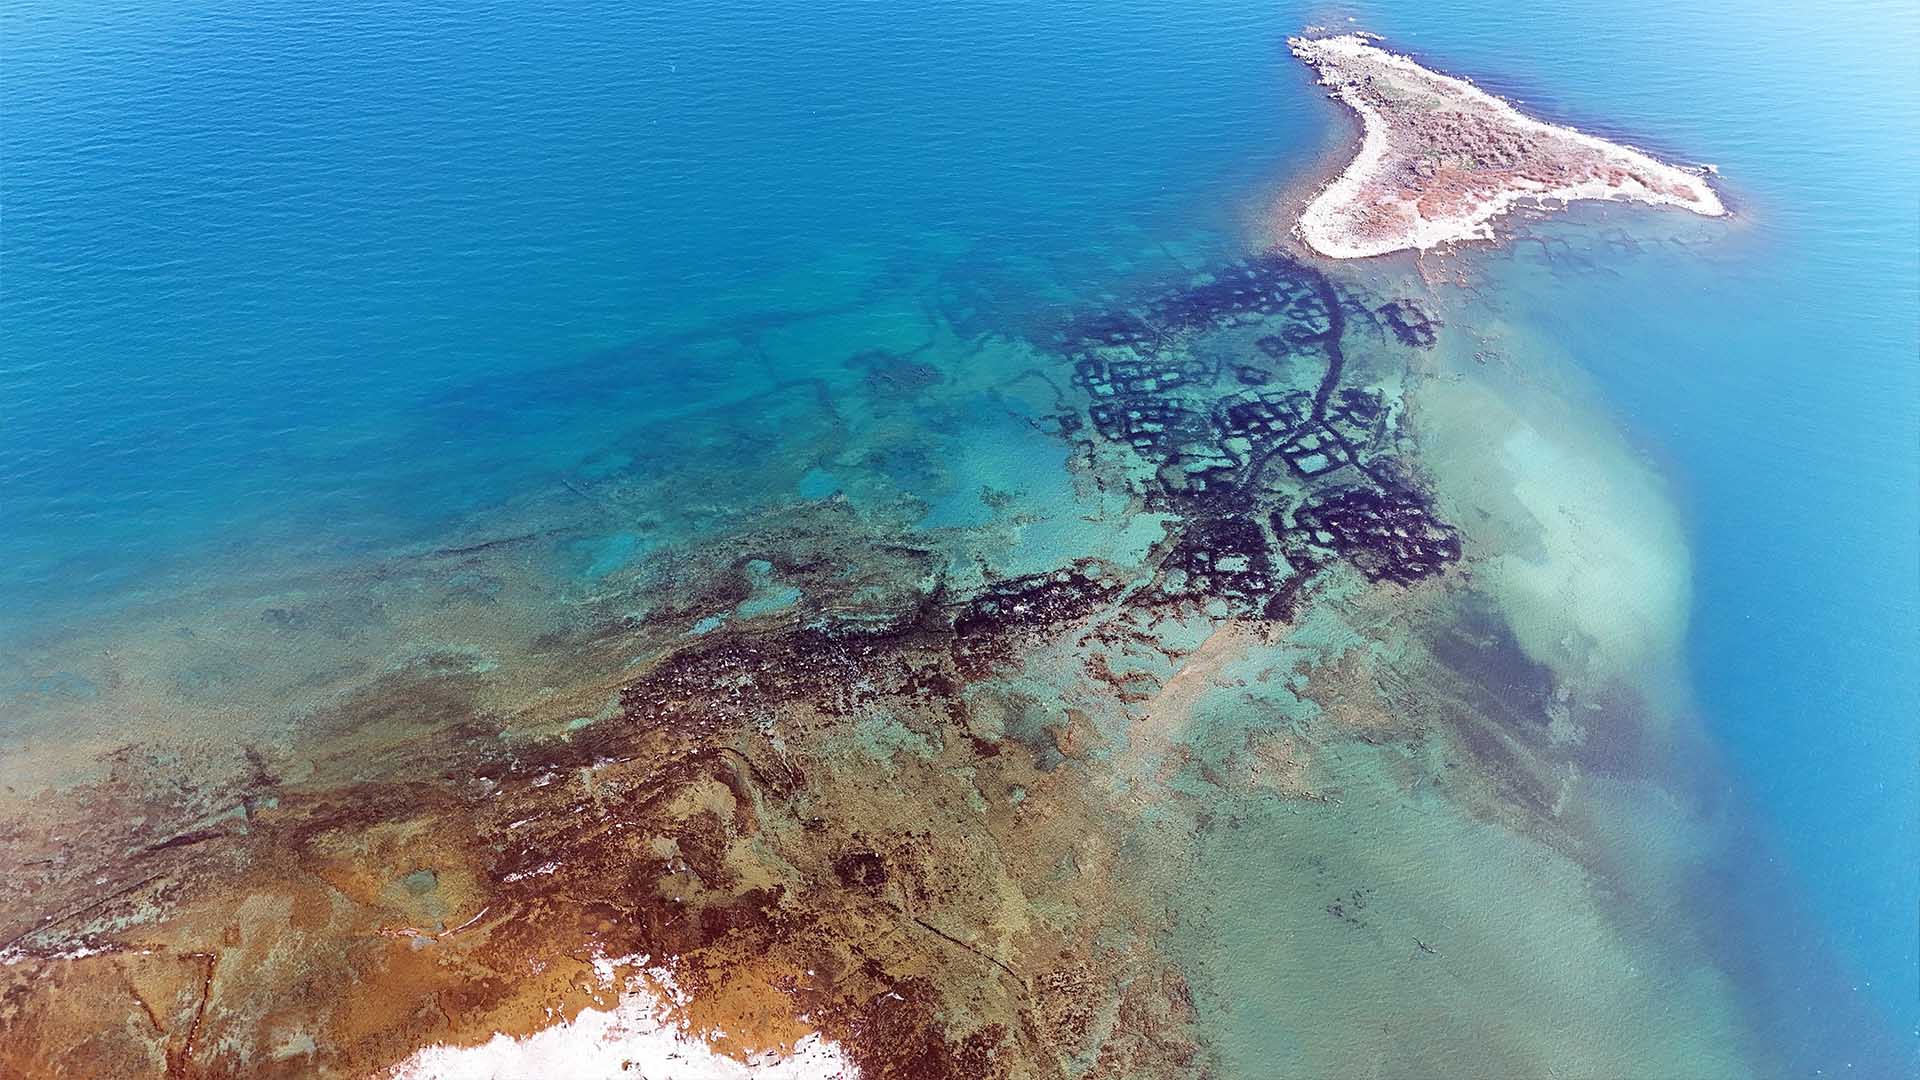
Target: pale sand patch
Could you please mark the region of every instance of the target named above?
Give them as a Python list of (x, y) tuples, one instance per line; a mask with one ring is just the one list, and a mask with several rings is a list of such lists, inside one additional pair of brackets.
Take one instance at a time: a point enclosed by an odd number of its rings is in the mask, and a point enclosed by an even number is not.
[(1741, 1056), (1742, 1024), (1728, 980), (1689, 948), (1661, 948), (1621, 928), (1583, 868), (1536, 840), (1472, 817), (1430, 785), (1409, 793), (1369, 753), (1350, 750), (1317, 763), (1338, 804), (1282, 803), (1263, 794), (1214, 806), (1216, 813), (1241, 815), (1242, 827), (1206, 832), (1196, 862), (1175, 869), (1184, 887), (1168, 903), (1185, 916), (1177, 935), (1205, 1007), (1201, 1012), (1222, 1055), (1221, 1076), (1386, 1077), (1734, 1077), (1757, 1075)]
[(1321, 84), (1359, 116), (1365, 134), (1352, 162), (1301, 211), (1295, 230), (1318, 253), (1341, 259), (1363, 258), (1406, 249), (1425, 250), (1460, 240), (1493, 240), (1491, 221), (1518, 205), (1617, 199), (1680, 207), (1705, 216), (1723, 216), (1727, 209), (1712, 188), (1697, 173), (1659, 161), (1642, 152), (1573, 129), (1533, 119), (1466, 80), (1432, 72), (1408, 58), (1379, 49), (1360, 34), (1288, 39), (1293, 53), (1314, 68)]
[[(1658, 692), (1676, 687), (1691, 601), (1691, 567), (1685, 533), (1665, 484), (1590, 404), (1499, 376), (1468, 362), (1456, 376), (1425, 380), (1414, 392), (1412, 413), (1442, 507), (1466, 537), (1475, 580), (1496, 597), (1525, 653), (1576, 685), (1597, 686), (1612, 678)], [(1546, 341), (1529, 338), (1518, 343), (1536, 371), (1559, 370), (1565, 380), (1573, 377)]]
[(1166, 751), (1174, 744), (1176, 734), (1186, 725), (1199, 701), (1219, 684), (1224, 669), (1241, 660), (1262, 637), (1257, 627), (1236, 620), (1220, 623), (1194, 651), (1183, 658), (1179, 667), (1142, 706), (1142, 716), (1127, 730), (1128, 746), (1114, 758), (1115, 774), (1123, 778), (1134, 776), (1149, 754)]

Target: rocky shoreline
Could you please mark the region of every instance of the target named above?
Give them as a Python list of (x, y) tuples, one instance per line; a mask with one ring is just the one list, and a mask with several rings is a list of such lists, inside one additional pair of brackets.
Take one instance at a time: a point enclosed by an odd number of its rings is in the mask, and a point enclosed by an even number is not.
[(1350, 164), (1301, 210), (1293, 231), (1312, 250), (1335, 259), (1365, 258), (1408, 249), (1423, 251), (1457, 241), (1493, 239), (1491, 221), (1519, 204), (1564, 203), (1582, 199), (1615, 199), (1681, 207), (1709, 217), (1728, 212), (1718, 196), (1699, 174), (1581, 132), (1536, 120), (1462, 79), (1441, 75), (1375, 45), (1366, 34), (1289, 38), (1291, 52), (1314, 69), (1321, 84), (1359, 116), (1365, 132)]

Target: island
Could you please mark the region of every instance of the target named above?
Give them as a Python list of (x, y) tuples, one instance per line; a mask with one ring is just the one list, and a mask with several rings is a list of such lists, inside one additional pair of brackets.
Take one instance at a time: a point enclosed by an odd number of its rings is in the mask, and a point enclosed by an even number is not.
[(1617, 199), (1681, 207), (1706, 216), (1724, 215), (1727, 209), (1699, 172), (1665, 163), (1635, 149), (1526, 116), (1505, 101), (1462, 79), (1442, 75), (1376, 45), (1371, 34), (1289, 38), (1291, 52), (1314, 69), (1321, 85), (1358, 115), (1365, 134), (1352, 162), (1314, 195), (1299, 214), (1293, 232), (1312, 250), (1335, 259), (1365, 258), (1410, 249), (1422, 251), (1458, 241), (1493, 239), (1492, 221), (1516, 205), (1562, 203), (1583, 199)]

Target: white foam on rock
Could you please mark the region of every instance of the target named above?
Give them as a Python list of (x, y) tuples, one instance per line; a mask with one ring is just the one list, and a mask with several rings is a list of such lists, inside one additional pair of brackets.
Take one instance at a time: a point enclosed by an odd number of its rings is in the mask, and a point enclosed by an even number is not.
[[(1637, 150), (1566, 127), (1549, 124), (1523, 114), (1505, 100), (1484, 91), (1467, 80), (1436, 73), (1405, 57), (1379, 48), (1357, 33), (1326, 37), (1289, 38), (1291, 52), (1317, 70), (1319, 82), (1358, 114), (1363, 124), (1363, 143), (1351, 163), (1321, 190), (1300, 214), (1295, 229), (1302, 240), (1320, 254), (1339, 259), (1365, 258), (1402, 250), (1426, 250), (1457, 241), (1494, 239), (1491, 222), (1517, 205), (1616, 199), (1676, 206), (1707, 216), (1723, 216), (1727, 209), (1712, 188), (1696, 173), (1657, 160)], [(1428, 219), (1413, 203), (1402, 200), (1396, 208), (1398, 231), (1363, 237), (1355, 222), (1357, 208), (1381, 206), (1360, 197), (1379, 175), (1392, 154), (1388, 121), (1367, 101), (1341, 67), (1355, 62), (1376, 65), (1434, 85), (1471, 107), (1483, 108), (1502, 124), (1521, 132), (1558, 137), (1599, 155), (1606, 163), (1656, 177), (1661, 184), (1684, 191), (1678, 194), (1649, 187), (1633, 175), (1616, 184), (1597, 178), (1557, 187), (1524, 177), (1510, 177), (1503, 189), (1455, 214)]]
[[(631, 982), (613, 1009), (584, 1009), (574, 1018), (517, 1039), (501, 1034), (479, 1046), (433, 1045), (416, 1052), (386, 1075), (389, 1080), (531, 1080), (550, 1077), (571, 1080), (631, 1080), (635, 1076), (687, 1080), (857, 1080), (857, 1072), (838, 1045), (813, 1034), (801, 1039), (787, 1055), (766, 1054), (744, 1063), (716, 1052), (704, 1040), (683, 1030), (672, 1020), (667, 1003), (643, 987)], [(611, 966), (597, 963), (595, 969), (610, 972)]]

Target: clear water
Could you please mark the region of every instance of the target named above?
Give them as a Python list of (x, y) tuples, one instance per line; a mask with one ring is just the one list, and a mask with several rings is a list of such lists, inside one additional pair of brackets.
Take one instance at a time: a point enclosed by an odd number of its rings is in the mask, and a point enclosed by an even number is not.
[[(1000, 298), (989, 317), (1017, 323), (1145, 272), (1110, 253), (1151, 242), (1242, 244), (1276, 194), (1345, 142), (1346, 127), (1286, 56), (1283, 37), (1310, 23), (1358, 25), (1555, 119), (1719, 168), (1740, 220), (1708, 249), (1569, 267), (1527, 255), (1487, 258), (1483, 288), (1593, 379), (1616, 423), (1672, 481), (1686, 516), (1694, 588), (1687, 656), (1697, 708), (1724, 753), (1750, 841), (1694, 898), (1744, 961), (1748, 1001), (1809, 1068), (1884, 1039), (1910, 1052), (1920, 1018), (1919, 862), (1920, 373), (1919, 17), (1909, 4), (1861, 4), (1840, 16), (1744, 6), (1367, 4), (1335, 9), (986, 3), (940, 6), (497, 5), (459, 8), (364, 1), (329, 9), (283, 3), (0, 7), (0, 637), (16, 645), (0, 676), (21, 717), (47, 695), (92, 693), (86, 673), (48, 665), (39, 644), (128, 605), (167, 606), (244, 574), (353, 573), (358, 560), (455, 536), (472, 513), (529, 498), (616, 444), (702, 479), (701, 499), (738, 505), (833, 484), (808, 463), (739, 456), (669, 432), (755, 380), (841, 367), (849, 343), (886, 339), (891, 316), (867, 284), (940, 267)], [(895, 478), (930, 497), (929, 524), (968, 524), (967, 474), (1018, 475), (1047, 452), (1007, 436), (1008, 451), (958, 467), (960, 480), (907, 460)], [(572, 549), (559, 589), (601, 577), (667, 539), (619, 531)], [(785, 319), (842, 310), (859, 325), (829, 346), (780, 339)], [(716, 360), (698, 345), (714, 326), (758, 336), (757, 355)]]

